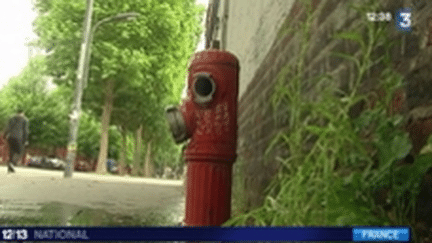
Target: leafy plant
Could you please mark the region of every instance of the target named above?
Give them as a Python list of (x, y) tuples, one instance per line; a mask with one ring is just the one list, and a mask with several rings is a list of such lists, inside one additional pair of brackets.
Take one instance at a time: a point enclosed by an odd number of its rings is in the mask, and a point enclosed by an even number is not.
[[(162, 126), (164, 106), (169, 102), (178, 101), (184, 81), (188, 58), (195, 48), (201, 32), (200, 21), (204, 13), (203, 8), (196, 6), (193, 0), (171, 1), (162, 1), (96, 0), (94, 4), (93, 16), (94, 20), (93, 24), (120, 13), (133, 12), (140, 14), (134, 21), (106, 22), (95, 31), (91, 49), (91, 60), (89, 66), (89, 78), (83, 99), (83, 108), (95, 115), (101, 116), (101, 141), (98, 168), (104, 168), (103, 164), (109, 151), (109, 147), (110, 125), (117, 125), (128, 131), (135, 131), (143, 124), (146, 135), (153, 140), (154, 147), (163, 147), (173, 151), (173, 143), (168, 144), (162, 137), (167, 134), (161, 131), (167, 127)], [(33, 44), (48, 51), (46, 75), (53, 77), (56, 84), (71, 87), (74, 83), (80, 48), (83, 19), (85, 15), (85, 2), (76, 3), (66, 0), (51, 1), (37, 0), (36, 5), (39, 14), (34, 23), (35, 31), (39, 39)], [(102, 111), (106, 111), (106, 115), (102, 117)]]
[[(300, 49), (294, 60), (286, 64), (279, 73), (272, 100), (275, 110), (283, 105), (288, 107), (289, 125), (268, 145), (267, 154), (278, 145), (282, 145), (290, 152), (287, 158), (277, 157), (280, 164), (279, 171), (268, 188), (263, 206), (237, 216), (228, 221), (226, 225), (242, 225), (246, 224), (265, 225), (383, 225), (412, 223), (405, 217), (414, 204), (412, 200), (408, 204), (403, 200), (408, 191), (413, 199), (426, 163), (417, 162), (409, 168), (396, 168), (396, 162), (406, 156), (412, 147), (407, 134), (399, 129), (403, 121), (402, 116), (390, 114), (387, 108), (391, 101), (394, 91), (403, 86), (403, 78), (393, 70), (390, 51), (393, 44), (386, 33), (387, 27), (379, 23), (364, 22), (364, 35), (357, 31), (347, 31), (334, 35), (335, 40), (353, 42), (359, 44), (359, 52), (354, 54), (340, 53), (331, 53), (334, 58), (342, 58), (354, 65), (356, 71), (353, 79), (349, 80), (348, 91), (339, 90), (332, 85), (333, 77), (328, 74), (322, 74), (309, 80), (304, 80), (306, 55), (310, 42), (310, 30), (314, 15), (309, 1), (305, 1), (307, 18), (299, 27)], [(385, 96), (372, 108), (362, 112), (358, 118), (353, 119), (350, 115), (351, 108), (360, 102), (368, 102), (367, 96), (360, 91), (371, 67), (379, 64), (384, 66), (377, 83), (385, 89)], [(374, 190), (382, 187), (389, 187), (396, 221), (375, 203)], [(380, 8), (375, 0), (351, 6), (361, 15)], [(317, 94), (312, 100), (301, 91), (305, 82), (314, 80)], [(411, 176), (416, 178), (406, 179)]]

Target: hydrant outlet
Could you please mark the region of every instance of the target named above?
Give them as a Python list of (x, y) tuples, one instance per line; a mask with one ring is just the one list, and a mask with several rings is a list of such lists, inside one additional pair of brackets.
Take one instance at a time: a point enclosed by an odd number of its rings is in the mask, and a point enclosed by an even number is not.
[(197, 104), (201, 105), (205, 105), (209, 103), (213, 98), (213, 94), (215, 93), (216, 89), (216, 85), (214, 81), (208, 73), (200, 73), (195, 76), (195, 78), (193, 84), (193, 90), (195, 98), (194, 100)]
[(170, 107), (167, 107), (165, 112), (166, 116), (168, 122), (174, 139), (177, 144), (181, 143), (187, 140), (188, 138), (186, 125), (184, 120), (182, 114), (177, 107), (173, 106), (168, 106)]

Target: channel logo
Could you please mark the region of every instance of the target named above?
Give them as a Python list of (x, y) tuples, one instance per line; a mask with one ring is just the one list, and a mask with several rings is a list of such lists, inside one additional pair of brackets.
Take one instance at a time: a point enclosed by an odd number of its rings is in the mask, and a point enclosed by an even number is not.
[(407, 227), (377, 227), (373, 228), (353, 228), (353, 241), (376, 241), (409, 242), (410, 238), (410, 229)]
[(411, 8), (402, 8), (397, 11), (395, 17), (395, 21), (396, 27), (398, 31), (407, 33), (412, 31), (412, 13)]

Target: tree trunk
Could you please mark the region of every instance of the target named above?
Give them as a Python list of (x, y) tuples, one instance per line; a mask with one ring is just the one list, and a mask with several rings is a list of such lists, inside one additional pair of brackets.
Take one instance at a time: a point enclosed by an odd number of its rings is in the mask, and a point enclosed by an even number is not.
[(141, 124), (140, 126), (136, 133), (136, 138), (134, 158), (134, 170), (133, 174), (136, 175), (138, 175), (141, 170), (141, 164), (142, 146), (142, 132), (143, 128)]
[(101, 122), (101, 131), (100, 148), (97, 165), (96, 174), (105, 174), (107, 171), (106, 164), (108, 153), (109, 131), (110, 120), (113, 104), (113, 98), (114, 80), (108, 80), (106, 86), (105, 99), (105, 103), (103, 107), (103, 110)]
[(151, 161), (151, 139), (147, 144), (147, 149), (145, 161), (144, 172), (144, 176), (147, 177), (152, 177), (153, 173), (153, 167)]
[(119, 158), (119, 166), (120, 174), (122, 175), (126, 174), (126, 162), (127, 144), (127, 135), (126, 131), (123, 126), (121, 132), (122, 136), (122, 140), (120, 153)]

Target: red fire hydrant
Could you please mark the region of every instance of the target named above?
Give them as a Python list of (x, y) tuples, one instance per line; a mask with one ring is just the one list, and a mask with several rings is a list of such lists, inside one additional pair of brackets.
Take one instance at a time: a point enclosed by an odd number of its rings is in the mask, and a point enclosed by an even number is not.
[(175, 107), (167, 107), (166, 114), (176, 143), (181, 143), (191, 138), (184, 153), (187, 166), (186, 183), (186, 208), (184, 225), (189, 226), (219, 226), (230, 218), (231, 204), (232, 170), (232, 166), (236, 158), (237, 134), (237, 110), (239, 61), (234, 55), (224, 51), (216, 50), (207, 50), (197, 53), (193, 56), (190, 63), (187, 86), (187, 95), (179, 109)]

